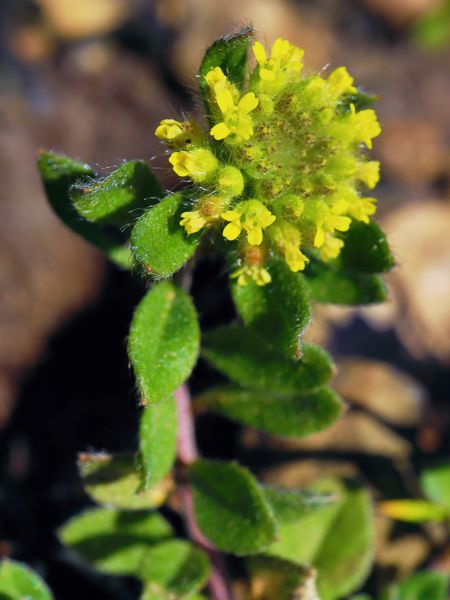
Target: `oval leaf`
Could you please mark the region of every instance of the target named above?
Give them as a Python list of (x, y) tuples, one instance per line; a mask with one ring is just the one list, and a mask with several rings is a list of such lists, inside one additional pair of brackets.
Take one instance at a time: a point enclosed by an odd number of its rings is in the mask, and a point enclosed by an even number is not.
[(394, 259), (391, 252), (384, 233), (378, 225), (374, 222), (364, 223), (353, 220), (349, 231), (342, 235), (345, 244), (341, 251), (337, 262), (341, 265), (344, 270), (361, 272), (362, 273), (380, 273), (388, 271), (394, 266)]
[(87, 562), (102, 572), (120, 575), (139, 575), (142, 561), (146, 550), (156, 543), (169, 539), (172, 535), (172, 528), (159, 513), (143, 511), (126, 512), (102, 508), (98, 508), (86, 511), (70, 520), (60, 529), (59, 534), (62, 542), (78, 554)]
[(319, 388), (331, 378), (333, 367), (331, 360), (326, 352), (320, 348), (311, 344), (304, 344), (302, 359), (298, 361), (290, 360), (277, 351), (266, 341), (251, 330), (238, 325), (231, 325), (218, 328), (205, 334), (204, 341), (203, 355), (213, 366), (236, 383), (244, 387), (276, 394), (297, 394)]
[(143, 490), (141, 478), (137, 466), (135, 456), (125, 454), (111, 455), (104, 453), (84, 453), (79, 456), (79, 468), (86, 493), (97, 503), (112, 507), (128, 510), (135, 510), (160, 506), (165, 500), (173, 485), (171, 481), (161, 481), (149, 489)]
[(201, 406), (215, 411), (230, 419), (266, 432), (281, 436), (302, 437), (326, 428), (338, 419), (342, 411), (342, 403), (336, 393), (329, 388), (325, 387), (300, 395), (291, 396), (271, 395), (266, 392), (261, 392), (246, 390), (230, 385), (224, 385), (210, 390), (198, 397), (198, 401)]
[(201, 233), (188, 235), (180, 225), (181, 213), (189, 208), (184, 206), (184, 197), (182, 193), (176, 193), (165, 198), (158, 204), (148, 210), (137, 222), (133, 229), (131, 236), (131, 248), (133, 255), (147, 273), (157, 276), (168, 277), (181, 268), (193, 255), (200, 241)]
[(119, 232), (107, 231), (97, 224), (89, 223), (81, 219), (75, 210), (69, 197), (69, 188), (75, 184), (87, 184), (91, 181), (94, 174), (90, 166), (62, 155), (51, 152), (44, 152), (39, 155), (38, 165), (48, 200), (53, 210), (64, 223), (73, 231), (103, 251), (109, 259), (121, 267), (127, 269), (131, 267), (131, 256), (130, 251)]
[(289, 358), (298, 359), (301, 355), (301, 336), (311, 321), (311, 308), (309, 300), (309, 290), (304, 278), (293, 272), (289, 269), (284, 261), (274, 259), (269, 266), (272, 279), (270, 285), (259, 286), (252, 280), (245, 285), (239, 285), (235, 280), (232, 285), (233, 298), (237, 309), (245, 324), (270, 342), (275, 347), (281, 349)]
[(144, 410), (141, 417), (139, 434), (140, 462), (144, 489), (148, 489), (165, 477), (172, 468), (176, 453), (177, 427), (177, 411), (175, 398), (172, 396), (165, 401), (157, 404), (150, 404)]
[(139, 212), (156, 202), (158, 198), (162, 198), (163, 192), (157, 180), (150, 167), (142, 161), (135, 160), (125, 163), (109, 175), (92, 183), (73, 186), (70, 191), (70, 196), (75, 208), (80, 215), (90, 222), (122, 226), (129, 224)]
[(26, 599), (39, 600), (52, 600), (53, 596), (49, 589), (41, 577), (37, 575), (34, 571), (24, 564), (15, 561), (7, 560), (0, 561), (0, 598), (7, 600), (22, 600)]
[(215, 545), (222, 550), (238, 555), (254, 554), (264, 549), (274, 540), (276, 533), (276, 523), (268, 503), (256, 480), (248, 470), (234, 463), (225, 463), (213, 461), (199, 460), (190, 467), (190, 472), (196, 521), (203, 534)]
[(201, 589), (206, 583), (209, 576), (209, 561), (204, 552), (183, 540), (169, 540), (147, 549), (141, 564), (139, 578), (144, 582), (151, 582), (159, 585), (164, 589), (178, 595), (191, 594)]
[(134, 370), (143, 404), (157, 402), (165, 399), (189, 377), (197, 359), (199, 348), (199, 327), (196, 312), (190, 297), (186, 292), (169, 282), (162, 282), (154, 286), (141, 301), (134, 314), (130, 330), (128, 349), (130, 360)]

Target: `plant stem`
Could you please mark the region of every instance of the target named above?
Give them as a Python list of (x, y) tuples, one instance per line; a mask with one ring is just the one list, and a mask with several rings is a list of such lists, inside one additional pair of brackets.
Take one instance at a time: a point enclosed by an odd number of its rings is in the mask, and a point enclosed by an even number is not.
[[(194, 515), (192, 492), (188, 483), (181, 482), (179, 491), (185, 519), (186, 527), (190, 538), (209, 555), (211, 566), (211, 574), (208, 583), (208, 587), (212, 600), (233, 600), (230, 583), (222, 556), (212, 544), (203, 536), (196, 523)], [(190, 395), (186, 385), (182, 385), (175, 391), (178, 413), (178, 430), (177, 453), (178, 460), (185, 465), (193, 463), (198, 457), (198, 453), (195, 440), (194, 421), (191, 408)]]

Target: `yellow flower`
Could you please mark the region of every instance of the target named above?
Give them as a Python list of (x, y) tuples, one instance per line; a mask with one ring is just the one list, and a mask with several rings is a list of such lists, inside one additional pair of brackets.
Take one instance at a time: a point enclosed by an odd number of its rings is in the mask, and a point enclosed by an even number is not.
[(374, 198), (368, 197), (365, 198), (355, 197), (349, 205), (348, 211), (351, 216), (356, 220), (361, 221), (365, 223), (369, 223), (369, 217), (376, 212), (376, 208), (375, 203), (378, 201)]
[(181, 177), (190, 176), (194, 182), (204, 182), (214, 174), (218, 167), (218, 160), (210, 150), (200, 148), (190, 151), (183, 151), (173, 152), (169, 158), (169, 162), (173, 165), (174, 172)]
[(350, 106), (350, 122), (352, 126), (354, 134), (354, 139), (359, 142), (363, 142), (370, 150), (372, 147), (372, 139), (381, 133), (381, 128), (378, 122), (375, 111), (372, 109), (368, 109), (357, 112), (353, 103)]
[(321, 211), (318, 215), (316, 222), (316, 231), (314, 239), (314, 246), (320, 248), (324, 246), (328, 238), (328, 234), (336, 230), (343, 232), (348, 231), (352, 220), (348, 217), (343, 215), (342, 213), (346, 212), (348, 204), (344, 199), (335, 204), (332, 208), (325, 211)]
[(275, 243), (279, 250), (282, 254), (291, 271), (296, 272), (303, 270), (309, 261), (308, 257), (300, 250), (301, 242), (301, 233), (297, 228), (288, 222), (284, 221), (275, 226), (272, 236)]
[(298, 77), (303, 67), (302, 58), (305, 51), (291, 44), (286, 40), (279, 38), (274, 43), (272, 47), (270, 58), (268, 58), (264, 47), (258, 40), (253, 46), (253, 51), (257, 62), (259, 66), (259, 73), (260, 79), (264, 82), (276, 82), (278, 79), (279, 84), (284, 84), (290, 74)]
[(204, 227), (218, 220), (221, 213), (227, 204), (227, 200), (221, 196), (213, 195), (208, 196), (201, 196), (197, 202), (195, 210), (181, 213), (181, 218), (180, 225), (183, 226), (188, 234), (192, 234), (197, 232)]
[(180, 225), (183, 226), (188, 234), (192, 234), (197, 232), (205, 226), (207, 222), (204, 216), (197, 210), (192, 211), (188, 211), (181, 213)]
[(370, 161), (366, 162), (363, 162), (358, 165), (357, 174), (357, 179), (366, 185), (369, 189), (373, 189), (379, 181), (380, 175), (380, 163), (377, 161)]
[(226, 87), (217, 84), (214, 89), (216, 102), (223, 116), (223, 121), (218, 123), (210, 130), (210, 134), (217, 140), (221, 140), (226, 138), (231, 134), (235, 135), (236, 140), (248, 140), (253, 134), (253, 122), (249, 114), (257, 107), (259, 102), (254, 93), (250, 92), (246, 94), (236, 103), (230, 90)]
[(155, 135), (162, 140), (166, 140), (171, 141), (182, 135), (184, 132), (184, 125), (185, 124), (173, 119), (163, 119), (155, 130)]
[(155, 130), (155, 135), (160, 139), (166, 142), (167, 145), (172, 148), (176, 147), (181, 148), (199, 142), (204, 136), (200, 128), (196, 123), (189, 121), (180, 122), (173, 119), (163, 119)]
[(329, 90), (332, 92), (333, 96), (338, 97), (346, 93), (357, 93), (357, 88), (353, 86), (353, 78), (349, 74), (345, 67), (339, 67), (332, 72), (329, 76), (327, 80)]
[(254, 281), (258, 286), (263, 286), (271, 282), (271, 277), (269, 272), (263, 267), (259, 265), (244, 265), (232, 273), (231, 272), (230, 278), (237, 279), (238, 285), (247, 285), (249, 279)]
[(247, 240), (250, 245), (260, 245), (263, 239), (263, 235), (262, 231), (273, 223), (276, 218), (262, 203), (257, 200), (248, 200), (237, 205), (234, 209), (223, 212), (221, 217), (230, 223), (223, 229), (223, 236), (227, 239), (231, 241), (236, 239), (244, 229), (247, 234)]
[(336, 258), (339, 254), (341, 250), (344, 245), (344, 242), (328, 233), (327, 233), (324, 240), (323, 244), (320, 249), (320, 255), (323, 260), (326, 261)]

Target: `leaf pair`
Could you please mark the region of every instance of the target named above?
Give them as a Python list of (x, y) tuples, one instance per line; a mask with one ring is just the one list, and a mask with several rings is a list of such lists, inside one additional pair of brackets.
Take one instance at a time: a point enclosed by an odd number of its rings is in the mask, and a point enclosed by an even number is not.
[(59, 533), (62, 541), (87, 562), (102, 572), (114, 575), (133, 575), (149, 586), (142, 598), (151, 598), (150, 590), (162, 590), (159, 596), (154, 593), (153, 598), (171, 598), (170, 594), (174, 594), (176, 599), (191, 597), (204, 586), (209, 575), (209, 563), (205, 553), (184, 540), (174, 539), (172, 527), (160, 514), (154, 512), (140, 511), (129, 512), (96, 507), (73, 518), (61, 528)]

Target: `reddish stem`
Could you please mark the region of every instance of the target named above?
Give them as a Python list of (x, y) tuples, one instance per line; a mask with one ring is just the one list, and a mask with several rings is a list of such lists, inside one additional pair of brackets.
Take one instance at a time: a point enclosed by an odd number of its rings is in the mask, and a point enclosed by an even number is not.
[[(179, 488), (180, 498), (182, 503), (186, 526), (190, 538), (210, 556), (211, 570), (208, 587), (212, 600), (233, 600), (230, 584), (222, 556), (212, 544), (203, 536), (196, 523), (194, 513), (192, 494), (190, 487), (187, 483), (182, 483)], [(190, 395), (186, 385), (182, 385), (175, 391), (178, 413), (178, 427), (177, 456), (179, 461), (186, 465), (193, 463), (198, 457), (198, 453), (195, 440), (194, 422), (191, 408)]]

